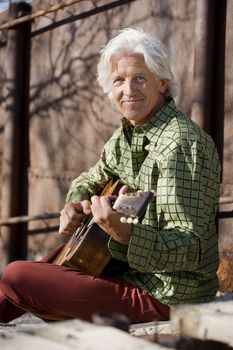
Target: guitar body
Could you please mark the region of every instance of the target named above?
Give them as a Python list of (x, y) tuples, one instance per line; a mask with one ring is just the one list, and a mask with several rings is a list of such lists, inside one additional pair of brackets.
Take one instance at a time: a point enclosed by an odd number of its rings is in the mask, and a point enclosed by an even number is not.
[[(111, 259), (111, 255), (108, 248), (109, 235), (94, 222), (91, 216), (87, 218), (85, 223), (80, 226), (55, 259), (54, 264), (66, 266), (85, 273), (94, 277), (99, 277)], [(142, 192), (140, 193), (129, 193), (118, 196), (113, 206), (113, 209), (127, 216), (128, 219), (124, 218), (126, 223), (138, 223), (138, 218), (142, 217), (147, 206), (153, 195), (151, 192)], [(109, 182), (101, 194), (102, 195), (118, 195), (120, 189), (123, 185), (119, 180), (112, 185), (112, 181)]]
[[(90, 217), (73, 235), (56, 258), (54, 262), (55, 264), (70, 267), (83, 272), (94, 277), (98, 277), (102, 272), (112, 257), (108, 249), (109, 235), (95, 223), (91, 221)], [(110, 181), (106, 186), (101, 194), (102, 195), (117, 195), (122, 185), (119, 180), (114, 184)]]
[[(111, 256), (108, 247), (109, 235), (104, 231), (95, 223), (91, 225), (81, 237), (78, 237), (75, 245), (73, 244), (74, 242), (68, 242), (61, 256), (55, 262), (56, 264), (65, 266), (70, 267), (83, 272), (94, 277), (98, 277), (102, 272), (110, 260)], [(70, 250), (70, 243), (74, 247)]]

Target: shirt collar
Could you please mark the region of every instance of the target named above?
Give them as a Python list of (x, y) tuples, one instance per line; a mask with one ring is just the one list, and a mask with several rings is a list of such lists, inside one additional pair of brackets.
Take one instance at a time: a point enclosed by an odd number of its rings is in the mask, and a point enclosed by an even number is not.
[(156, 131), (156, 129), (162, 131), (161, 129), (163, 129), (171, 119), (175, 117), (177, 110), (176, 105), (173, 99), (170, 99), (161, 110), (155, 113), (149, 121), (141, 126), (137, 126), (135, 127), (130, 123), (128, 119), (124, 117), (121, 119), (122, 127), (123, 132), (129, 143), (131, 139), (134, 132), (146, 134), (150, 140), (150, 134), (153, 135)]

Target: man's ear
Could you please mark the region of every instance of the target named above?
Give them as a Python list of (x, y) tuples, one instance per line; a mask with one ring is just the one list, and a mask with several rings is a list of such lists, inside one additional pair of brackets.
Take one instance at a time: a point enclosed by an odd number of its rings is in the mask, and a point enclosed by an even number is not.
[(167, 80), (165, 79), (160, 79), (160, 93), (165, 93), (167, 89)]

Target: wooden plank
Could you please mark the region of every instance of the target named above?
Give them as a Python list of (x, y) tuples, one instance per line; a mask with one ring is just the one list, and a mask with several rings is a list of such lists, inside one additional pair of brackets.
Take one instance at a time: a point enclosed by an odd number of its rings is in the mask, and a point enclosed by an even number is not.
[(167, 349), (157, 344), (152, 343), (132, 336), (127, 333), (113, 327), (99, 326), (78, 320), (71, 320), (73, 321), (68, 321), (57, 323), (51, 327), (39, 330), (38, 335), (43, 336), (42, 338), (53, 339), (59, 342), (59, 344), (68, 344), (73, 348), (77, 348), (80, 350), (88, 349), (92, 350), (103, 350), (101, 349), (116, 350), (124, 349), (131, 350), (139, 350), (143, 349), (154, 350), (158, 350)]
[(190, 305), (185, 305), (172, 308), (171, 313), (171, 321), (174, 328), (178, 335), (183, 336), (187, 336), (202, 340), (209, 340), (221, 342), (230, 346), (233, 347), (233, 334), (232, 330), (233, 318), (233, 302), (231, 299), (230, 301), (214, 302), (206, 304)]
[(176, 334), (174, 329), (170, 321), (153, 321), (155, 322), (151, 322), (135, 324), (130, 325), (129, 330), (130, 334), (133, 335), (137, 336), (156, 335), (165, 334), (170, 335), (174, 335)]
[(64, 344), (59, 344), (59, 342), (37, 336), (33, 334), (20, 332), (15, 332), (17, 333), (0, 334), (0, 349), (5, 350), (40, 350), (44, 349), (49, 350), (71, 350), (70, 346), (68, 346)]
[(79, 320), (72, 320), (68, 321), (62, 321), (45, 325), (35, 325), (35, 329), (31, 328), (27, 330), (14, 332), (6, 332), (0, 333), (0, 349), (9, 350), (39, 350), (43, 349), (54, 350), (68, 350), (72, 349), (87, 350), (101, 350), (105, 349), (112, 350), (120, 350), (124, 349), (131, 350), (172, 350), (172, 347), (167, 347), (133, 336), (128, 333), (112, 327), (100, 326)]

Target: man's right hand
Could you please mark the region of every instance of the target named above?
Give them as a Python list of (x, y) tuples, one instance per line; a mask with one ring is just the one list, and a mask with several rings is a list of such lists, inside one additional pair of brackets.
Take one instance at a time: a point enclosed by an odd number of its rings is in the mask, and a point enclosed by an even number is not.
[(67, 234), (69, 235), (73, 234), (83, 221), (85, 219), (86, 215), (90, 215), (91, 211), (90, 207), (91, 203), (87, 200), (83, 200), (85, 201), (78, 201), (70, 203), (65, 204), (64, 208), (60, 211), (60, 221), (59, 234), (63, 235)]

